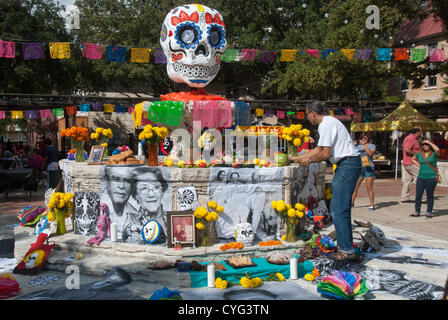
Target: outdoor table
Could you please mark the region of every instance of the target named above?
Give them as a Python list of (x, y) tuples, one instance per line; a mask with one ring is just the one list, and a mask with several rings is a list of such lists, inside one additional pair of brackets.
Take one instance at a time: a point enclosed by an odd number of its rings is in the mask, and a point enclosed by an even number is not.
[(28, 201), (31, 196), (31, 189), (30, 191), (31, 180), (34, 175), (33, 169), (29, 168), (22, 168), (18, 169), (0, 169), (0, 190), (3, 190), (4, 193), (2, 201), (5, 201), (7, 197), (9, 192), (14, 189), (22, 189), (25, 191)]

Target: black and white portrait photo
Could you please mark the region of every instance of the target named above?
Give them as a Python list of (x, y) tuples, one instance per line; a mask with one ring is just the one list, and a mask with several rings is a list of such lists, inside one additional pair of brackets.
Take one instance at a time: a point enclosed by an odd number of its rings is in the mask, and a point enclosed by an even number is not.
[(270, 240), (279, 238), (280, 228), (280, 219), (271, 206), (271, 201), (282, 199), (282, 194), (283, 168), (241, 168), (237, 169), (220, 167), (216, 168), (212, 167), (210, 170), (210, 180), (208, 188), (208, 198), (215, 201), (224, 208), (224, 212), (220, 216), (216, 224), (216, 229), (218, 237), (220, 241), (228, 241), (234, 238), (234, 234), (235, 226), (240, 223), (247, 222), (251, 224), (256, 236), (256, 240)]
[(159, 244), (166, 243), (166, 211), (172, 210), (172, 184), (168, 182), (170, 174), (169, 168), (141, 166), (130, 167), (128, 166), (106, 166), (102, 168), (101, 191), (101, 202), (105, 203), (109, 206), (111, 223), (115, 223), (117, 227), (117, 237), (119, 241), (133, 243), (141, 244), (145, 243), (142, 237), (142, 227), (151, 219), (155, 220), (161, 225), (161, 234), (157, 242)]
[(74, 203), (75, 207), (74, 212), (74, 233), (81, 235), (96, 235), (96, 223), (99, 212), (100, 198), (98, 193), (90, 192), (74, 192)]

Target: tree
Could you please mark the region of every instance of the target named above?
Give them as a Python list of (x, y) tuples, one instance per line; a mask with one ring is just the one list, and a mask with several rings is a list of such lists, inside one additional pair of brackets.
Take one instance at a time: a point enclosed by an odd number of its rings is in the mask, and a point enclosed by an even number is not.
[(20, 42), (25, 41), (45, 42), (45, 46), (51, 41), (71, 41), (70, 36), (65, 29), (65, 22), (59, 14), (63, 7), (51, 0), (0, 0), (0, 34), (3, 40), (16, 41), (16, 59), (0, 59), (0, 88), (2, 92), (25, 93), (49, 93), (53, 91), (64, 92), (71, 92), (74, 85), (74, 79), (69, 76), (73, 71), (73, 62), (69, 60), (58, 60), (50, 59), (48, 51), (45, 60), (23, 60)]
[(432, 0), (431, 3), (432, 8), (432, 12), (441, 20), (444, 25), (444, 29), (448, 29), (448, 2), (445, 0)]

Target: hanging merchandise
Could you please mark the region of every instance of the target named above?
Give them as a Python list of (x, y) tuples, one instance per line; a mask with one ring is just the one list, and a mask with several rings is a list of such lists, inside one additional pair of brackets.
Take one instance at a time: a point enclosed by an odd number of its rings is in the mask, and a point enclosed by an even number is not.
[(358, 49), (356, 53), (354, 58), (358, 59), (362, 59), (366, 60), (370, 59), (371, 56), (373, 52), (373, 49)]
[(37, 117), (37, 110), (27, 110), (25, 111), (24, 112), (25, 118), (28, 119), (36, 119)]
[(317, 49), (304, 49), (306, 50), (302, 50), (306, 53), (316, 58), (317, 59), (319, 59), (319, 50)]
[(137, 104), (136, 104), (134, 108), (133, 115), (132, 113), (135, 128), (137, 129), (141, 124), (142, 123), (143, 107), (144, 102), (141, 103)]
[(6, 112), (2, 110), (0, 110), (0, 119), (5, 119), (5, 116)]
[(70, 57), (70, 43), (68, 42), (54, 42), (56, 43), (51, 43), (49, 44), (50, 52), (50, 57), (53, 59), (69, 59)]
[(411, 50), (411, 60), (414, 62), (421, 62), (425, 59), (427, 51), (427, 49), (425, 48), (414, 48), (412, 49)]
[(162, 49), (156, 49), (155, 52), (155, 63), (158, 64), (167, 64), (166, 56), (164, 54)]
[(124, 63), (126, 60), (126, 47), (119, 47), (111, 46), (107, 46), (107, 60), (110, 62)]
[(76, 115), (77, 111), (77, 106), (69, 106), (65, 108), (65, 109), (67, 113), (67, 115), (71, 116), (72, 115)]
[(127, 107), (123, 105), (116, 105), (114, 111), (117, 113), (126, 113), (127, 111)]
[(355, 55), (357, 50), (355, 49), (342, 49), (340, 50), (348, 60), (352, 60)]
[(274, 111), (271, 109), (266, 109), (265, 114), (266, 117), (270, 117), (274, 115)]
[(324, 49), (326, 50), (321, 50), (322, 59), (326, 59), (328, 56), (333, 54), (333, 53), (337, 51), (336, 49)]
[(181, 118), (184, 106), (184, 102), (174, 101), (155, 101), (150, 105), (148, 112), (148, 119), (156, 124), (158, 123), (163, 124), (170, 126), (178, 126)]
[(234, 102), (235, 110), (235, 121), (237, 126), (249, 126), (251, 123), (250, 110), (250, 106), (248, 103), (241, 101), (236, 101)]
[(242, 49), (242, 61), (251, 61), (255, 60), (256, 57), (258, 52), (258, 49)]
[(23, 111), (11, 111), (11, 119), (23, 119)]
[(446, 60), (446, 56), (444, 51), (443, 49), (435, 48), (430, 50), (430, 62), (442, 62)]
[(40, 115), (41, 119), (43, 119), (50, 118), (52, 115), (52, 113), (50, 109), (41, 109), (43, 110), (39, 110)]
[(37, 59), (45, 59), (45, 56), (44, 47), (43, 43), (28, 43), (24, 42), (26, 43), (21, 43), (22, 47), (23, 58), (26, 60)]
[(330, 116), (334, 116), (335, 115), (335, 111), (333, 110), (329, 110), (329, 114)]
[(230, 128), (232, 125), (232, 114), (231, 105), (230, 101), (193, 101), (193, 121), (201, 121), (201, 128), (207, 127), (208, 128)]
[(90, 112), (90, 104), (82, 104), (78, 106), (79, 110), (79, 111), (84, 112)]
[(113, 113), (115, 110), (115, 105), (111, 104), (105, 104), (103, 105), (104, 111), (104, 112), (111, 113)]
[(408, 48), (395, 48), (394, 51), (394, 55), (395, 61), (406, 60), (410, 59), (409, 58)]
[(92, 109), (95, 111), (101, 111), (103, 106), (103, 104), (99, 102), (96, 102), (92, 103)]
[(138, 63), (149, 63), (150, 59), (150, 55), (151, 49), (145, 48), (132, 48), (131, 51), (131, 62)]
[(295, 114), (297, 114), (297, 118), (301, 120), (304, 120), (306, 116), (305, 113), (306, 112), (300, 111)]
[(4, 41), (0, 41), (0, 57), (7, 58), (15, 58), (15, 42)]
[(381, 61), (389, 61), (391, 60), (392, 52), (392, 48), (377, 48), (376, 55), (376, 60)]
[(129, 114), (133, 114), (135, 109), (135, 106), (131, 106), (129, 107), (128, 108), (128, 112)]
[(285, 62), (290, 62), (295, 61), (296, 57), (298, 51), (294, 49), (282, 49), (281, 52), (280, 61)]
[(232, 62), (236, 61), (236, 58), (238, 54), (239, 49), (227, 49), (221, 57), (221, 59), (220, 60), (224, 62)]
[(280, 119), (284, 119), (285, 117), (285, 111), (279, 110), (275, 113), (277, 113), (277, 118)]
[(60, 108), (56, 108), (58, 109), (52, 109), (52, 114), (53, 112), (54, 117), (58, 118), (60, 117), (64, 117), (64, 109)]
[(255, 115), (258, 117), (262, 117), (264, 114), (264, 109), (262, 108), (256, 108), (255, 111)]
[(82, 56), (87, 59), (96, 60), (98, 60), (102, 58), (103, 48), (103, 46), (99, 44), (87, 43), (83, 43), (81, 46), (82, 52)]
[(258, 58), (258, 62), (263, 63), (274, 63), (275, 61), (276, 52), (272, 51), (260, 51), (259, 54)]
[(352, 108), (345, 108), (345, 114), (348, 115), (353, 115), (354, 113)]

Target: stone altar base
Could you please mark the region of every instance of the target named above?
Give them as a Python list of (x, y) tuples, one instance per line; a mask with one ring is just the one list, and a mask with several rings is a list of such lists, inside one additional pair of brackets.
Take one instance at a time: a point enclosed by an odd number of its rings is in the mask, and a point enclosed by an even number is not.
[[(293, 243), (283, 242), (282, 246), (266, 247), (261, 247), (257, 244), (239, 249), (222, 251), (218, 248), (223, 244), (219, 243), (209, 247), (185, 248), (178, 250), (158, 245), (143, 245), (115, 242), (107, 240), (98, 245), (89, 246), (87, 242), (92, 236), (75, 235), (70, 226), (67, 226), (67, 233), (63, 235), (51, 235), (48, 242), (57, 244), (44, 265), (44, 269), (65, 272), (68, 266), (74, 265), (78, 266), (81, 275), (105, 275), (112, 267), (117, 266), (121, 267), (129, 272), (135, 281), (144, 281), (157, 284), (161, 286), (174, 286), (180, 288), (191, 288), (191, 282), (189, 272), (178, 272), (173, 266), (177, 259), (188, 263), (194, 260), (200, 262), (226, 260), (231, 256), (237, 254), (243, 254), (255, 258), (265, 257), (268, 252), (280, 250), (292, 254), (298, 254), (304, 243), (302, 240)], [(14, 229), (15, 241), (14, 255), (18, 263), (23, 259), (31, 244), (35, 242), (37, 238), (33, 233), (32, 228), (18, 226)], [(82, 259), (74, 258), (77, 253), (82, 253)]]

